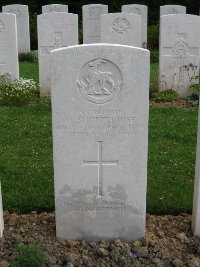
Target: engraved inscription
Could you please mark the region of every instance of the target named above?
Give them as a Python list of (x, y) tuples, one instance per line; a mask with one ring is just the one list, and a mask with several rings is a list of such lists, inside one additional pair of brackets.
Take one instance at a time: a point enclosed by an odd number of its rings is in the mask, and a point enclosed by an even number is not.
[(121, 35), (125, 35), (130, 29), (130, 24), (128, 20), (124, 18), (118, 18), (114, 20), (112, 27), (113, 32), (115, 32), (117, 34)]
[(98, 196), (101, 197), (103, 196), (103, 166), (109, 166), (118, 165), (118, 161), (117, 160), (111, 161), (104, 161), (103, 158), (103, 141), (99, 141), (97, 142), (98, 146), (98, 160), (96, 161), (87, 161), (83, 160), (83, 166), (87, 165), (94, 166), (98, 166)]
[(129, 9), (129, 13), (138, 14), (140, 15), (141, 13), (140, 8), (136, 7), (133, 7)]
[(168, 11), (169, 14), (177, 14), (178, 12), (178, 10), (174, 8), (170, 8)]
[(15, 9), (11, 9), (10, 11), (9, 9), (9, 13), (15, 14), (18, 19), (21, 18), (21, 14), (20, 10)]
[(98, 58), (87, 63), (83, 66), (79, 73), (77, 81), (78, 88), (81, 95), (88, 101), (97, 104), (104, 104), (114, 99), (119, 93), (122, 87), (122, 74), (118, 67), (112, 62), (107, 60)]
[(2, 20), (0, 20), (0, 32), (3, 32), (5, 30), (5, 26)]
[(62, 46), (62, 32), (55, 32), (54, 34), (55, 38), (54, 36), (54, 40), (55, 50), (57, 48), (61, 48)]
[(51, 6), (50, 8), (50, 12), (60, 12), (61, 10), (56, 6)]
[[(174, 66), (173, 81), (172, 88), (176, 90), (182, 89), (186, 83), (191, 82), (189, 78), (197, 75), (198, 68), (194, 65), (193, 64), (196, 60), (197, 55), (198, 57), (198, 47), (189, 47), (184, 38), (185, 38), (185, 34), (183, 33), (179, 33), (178, 35), (179, 37), (172, 47), (164, 47), (163, 49), (165, 52), (165, 57), (169, 57), (171, 61), (170, 61)], [(165, 79), (165, 75), (161, 72), (160, 77), (160, 88), (163, 89), (169, 88)], [(189, 67), (186, 66), (189, 64)]]
[(90, 7), (88, 11), (89, 17), (89, 19), (92, 20), (100, 20), (100, 17), (102, 13), (102, 8), (100, 7), (91, 7), (91, 9)]

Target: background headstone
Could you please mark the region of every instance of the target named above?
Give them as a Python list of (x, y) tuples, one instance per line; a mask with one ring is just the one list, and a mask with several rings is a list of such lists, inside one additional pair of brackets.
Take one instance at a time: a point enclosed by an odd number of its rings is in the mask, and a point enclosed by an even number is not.
[(101, 43), (110, 43), (115, 44), (128, 45), (137, 47), (141, 47), (141, 17), (142, 16), (133, 14), (125, 13), (108, 13), (110, 14), (102, 15), (101, 18)]
[(192, 224), (192, 229), (195, 236), (200, 236), (200, 111), (199, 109), (198, 126), (197, 145), (196, 156), (195, 175), (194, 189), (193, 204)]
[(160, 34), (159, 69), (159, 87), (161, 91), (169, 89), (172, 89), (178, 92), (181, 97), (185, 97), (191, 94), (189, 88), (193, 83), (198, 83), (198, 78), (196, 81), (194, 78), (195, 74), (197, 76), (199, 72), (199, 63), (200, 41), (200, 20), (199, 16), (182, 14), (176, 15), (166, 15), (161, 17), (160, 24)]
[(40, 92), (41, 96), (44, 95), (50, 94), (51, 89), (50, 74), (50, 51), (57, 48), (60, 48), (78, 44), (78, 15), (64, 12), (57, 13), (51, 12), (53, 13), (45, 13), (38, 16), (38, 40), (39, 62), (39, 79), (41, 87), (40, 88)]
[(9, 73), (11, 74), (11, 78), (14, 79), (19, 77), (19, 67), (18, 60), (17, 39), (17, 32), (16, 15), (12, 14), (2, 13), (0, 13), (0, 76), (4, 73)]
[(55, 188), (57, 237), (68, 239), (98, 240), (107, 239), (116, 239), (135, 240), (143, 237), (145, 228), (146, 206), (147, 163), (148, 129), (149, 61), (149, 51), (139, 48), (127, 46), (103, 44), (96, 44), (71, 47), (51, 52), (53, 137)]
[(171, 14), (186, 14), (186, 8), (185, 6), (177, 5), (163, 5), (165, 6), (160, 6), (160, 16)]
[(2, 199), (1, 188), (1, 182), (0, 185), (0, 238), (2, 238), (3, 234), (4, 226), (3, 211)]
[(82, 7), (83, 23), (83, 43), (87, 44), (90, 43), (100, 43), (100, 42), (101, 36), (100, 38), (101, 30), (101, 15), (109, 13), (108, 12), (108, 6), (106, 5), (96, 4), (93, 4), (89, 5), (85, 5)]
[(68, 12), (68, 5), (58, 4), (49, 4), (51, 5), (46, 5), (42, 6), (42, 13), (46, 13), (57, 12)]
[(145, 5), (133, 4), (129, 4), (131, 5), (123, 5), (122, 8), (122, 12), (126, 12), (136, 14), (141, 15), (141, 41), (142, 39), (141, 47), (146, 48), (147, 46), (147, 30), (148, 12), (148, 7)]
[(30, 52), (30, 38), (29, 21), (29, 17), (28, 6), (24, 5), (12, 4), (14, 5), (7, 5), (2, 7), (3, 12), (7, 13), (11, 13), (16, 15), (17, 25), (17, 33), (18, 47), (18, 51), (19, 53), (23, 53)]

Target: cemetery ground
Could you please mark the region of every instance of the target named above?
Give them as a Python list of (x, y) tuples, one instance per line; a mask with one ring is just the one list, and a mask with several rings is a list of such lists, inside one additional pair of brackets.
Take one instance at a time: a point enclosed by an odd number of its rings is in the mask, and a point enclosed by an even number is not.
[[(41, 245), (46, 258), (46, 265), (32, 265), (36, 266), (124, 266), (153, 266), (158, 267), (181, 266), (187, 266), (191, 267), (200, 266), (200, 239), (192, 237), (191, 226), (191, 220), (194, 174), (198, 108), (190, 106), (183, 107), (175, 106), (151, 107), (149, 119), (149, 144), (148, 167), (147, 216), (147, 229), (144, 240), (128, 243), (119, 240), (111, 241), (103, 241), (99, 243), (79, 241), (60, 241), (55, 238), (54, 203), (51, 114), (51, 108), (49, 102), (45, 102), (24, 107), (0, 107), (0, 127), (1, 131), (0, 140), (0, 153), (1, 157), (0, 166), (0, 176), (2, 187), (5, 223), (4, 237), (0, 242), (0, 266), (7, 266), (17, 256), (16, 243), (34, 244), (34, 240), (42, 240)], [(20, 65), (21, 77), (31, 78), (38, 82), (38, 68), (37, 63), (22, 63)], [(155, 87), (158, 68), (158, 64), (154, 62), (151, 66), (151, 84)]]

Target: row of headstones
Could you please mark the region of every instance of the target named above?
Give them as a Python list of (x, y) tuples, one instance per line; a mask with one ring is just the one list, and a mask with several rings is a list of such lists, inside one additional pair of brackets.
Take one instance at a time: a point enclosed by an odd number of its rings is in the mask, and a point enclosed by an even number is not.
[[(108, 44), (91, 44), (59, 49), (51, 52), (52, 114), (53, 140), (56, 222), (57, 237), (68, 239), (88, 240), (115, 239), (135, 240), (144, 237), (146, 210), (147, 164), (148, 138), (149, 88), (150, 62), (150, 54), (148, 50), (128, 46)], [(197, 149), (196, 176), (194, 191), (193, 227), (195, 236), (200, 234), (200, 114), (199, 112), (199, 129)], [(0, 230), (1, 236), (3, 229), (2, 204), (0, 196)]]
[[(100, 42), (100, 28), (99, 21), (102, 14), (108, 14), (108, 6), (104, 5), (84, 5), (83, 8), (83, 33), (84, 43), (96, 43)], [(30, 38), (29, 21), (29, 17), (28, 6), (24, 5), (7, 5), (2, 7), (2, 12), (7, 13), (11, 13), (16, 15), (17, 23), (18, 49), (18, 53), (26, 52), (30, 52)], [(147, 41), (147, 6), (143, 5), (131, 4), (133, 5), (126, 5), (122, 6), (122, 12), (127, 12), (141, 15), (141, 39), (143, 46)], [(160, 14), (162, 15), (180, 13), (186, 13), (186, 7), (182, 6), (173, 6), (170, 5), (166, 6), (160, 6)], [(42, 6), (42, 13), (59, 12), (68, 12), (68, 5), (54, 4)], [(123, 21), (120, 23), (124, 23)], [(139, 26), (137, 23), (137, 27)], [(127, 27), (130, 25), (126, 25)]]

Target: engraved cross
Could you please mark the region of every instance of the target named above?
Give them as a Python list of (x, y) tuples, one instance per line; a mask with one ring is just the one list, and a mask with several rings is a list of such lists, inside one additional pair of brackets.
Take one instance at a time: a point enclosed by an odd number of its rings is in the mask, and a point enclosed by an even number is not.
[(104, 161), (103, 158), (103, 141), (97, 141), (98, 147), (98, 160), (96, 161), (87, 161), (83, 160), (83, 166), (89, 165), (92, 166), (98, 166), (98, 195), (99, 197), (103, 196), (103, 166), (111, 166), (118, 165), (118, 160), (111, 161)]

